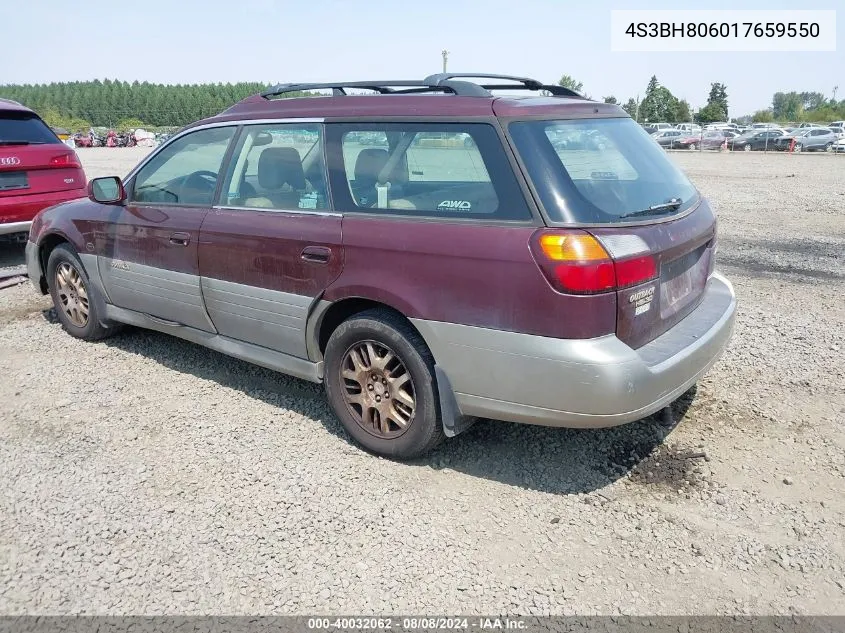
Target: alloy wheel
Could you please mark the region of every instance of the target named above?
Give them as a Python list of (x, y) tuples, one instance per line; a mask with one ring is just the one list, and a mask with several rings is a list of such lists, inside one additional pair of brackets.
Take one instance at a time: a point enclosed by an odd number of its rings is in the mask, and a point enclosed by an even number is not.
[(60, 303), (57, 307), (63, 311), (73, 325), (81, 328), (87, 326), (89, 313), (89, 300), (86, 287), (80, 274), (74, 266), (67, 262), (62, 262), (56, 269), (55, 279), (57, 292)]
[(340, 365), (340, 380), (346, 405), (356, 422), (367, 432), (383, 439), (392, 439), (405, 433), (413, 421), (416, 408), (414, 385), (410, 373), (396, 353), (384, 344), (369, 340), (353, 344), (346, 352)]

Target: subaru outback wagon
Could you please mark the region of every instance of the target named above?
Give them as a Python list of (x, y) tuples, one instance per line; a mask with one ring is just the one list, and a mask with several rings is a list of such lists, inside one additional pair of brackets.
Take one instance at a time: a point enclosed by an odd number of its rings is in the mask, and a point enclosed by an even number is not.
[[(480, 418), (562, 427), (605, 427), (638, 420), (665, 407), (692, 386), (720, 356), (732, 333), (736, 299), (730, 282), (714, 271), (717, 221), (709, 204), (643, 129), (616, 105), (593, 102), (569, 90), (530, 79), (491, 75), (440, 74), (421, 80), (279, 85), (180, 131), (133, 169), (126, 178), (98, 178), (89, 182), (87, 198), (46, 209), (34, 220), (26, 250), (30, 277), (40, 293), (51, 293), (60, 322), (71, 336), (97, 340), (128, 324), (171, 334), (253, 363), (324, 385), (332, 408), (352, 438), (374, 453), (401, 458), (420, 455)], [(292, 92), (322, 90), (331, 95), (284, 98)]]

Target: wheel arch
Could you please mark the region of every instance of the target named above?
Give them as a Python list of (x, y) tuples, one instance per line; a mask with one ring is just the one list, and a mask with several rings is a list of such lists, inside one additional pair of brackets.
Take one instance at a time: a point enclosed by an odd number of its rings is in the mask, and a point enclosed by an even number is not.
[(38, 261), (41, 274), (39, 281), (39, 286), (43, 294), (49, 293), (49, 286), (47, 278), (47, 265), (50, 255), (55, 248), (61, 244), (66, 243), (73, 247), (72, 241), (63, 233), (59, 231), (53, 231), (41, 237), (38, 244)]
[(410, 328), (420, 336), (435, 362), (434, 366), (438, 400), (443, 428), (447, 437), (453, 437), (463, 432), (476, 422), (476, 418), (464, 416), (460, 411), (451, 382), (442, 366), (438, 365), (431, 343), (419, 329), (413, 324), (408, 315), (391, 303), (356, 295), (350, 295), (335, 301), (321, 299), (315, 302), (306, 326), (306, 345), (309, 358), (322, 366), (324, 362), (323, 353), (331, 334), (343, 322), (356, 314), (372, 309), (381, 308), (393, 312), (405, 321)]

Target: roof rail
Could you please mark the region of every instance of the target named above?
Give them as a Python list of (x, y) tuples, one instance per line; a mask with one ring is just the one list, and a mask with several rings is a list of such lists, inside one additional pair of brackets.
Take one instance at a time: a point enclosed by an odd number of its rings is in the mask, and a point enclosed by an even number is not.
[[(431, 75), (422, 80), (384, 80), (314, 83), (292, 83), (278, 84), (260, 93), (262, 97), (267, 98), (293, 92), (303, 92), (311, 90), (331, 89), (333, 96), (346, 96), (348, 88), (372, 90), (380, 94), (416, 94), (434, 92), (448, 92), (457, 96), (492, 97), (490, 90), (521, 90), (546, 91), (556, 96), (566, 96), (583, 97), (580, 94), (562, 86), (544, 84), (537, 79), (504, 75), (481, 73), (440, 73)], [(480, 84), (462, 79), (464, 78), (496, 79), (517, 82), (513, 84)]]
[(430, 75), (423, 80), (424, 83), (434, 85), (448, 85), (452, 83), (452, 79), (459, 78), (497, 79), (521, 83), (521, 86), (494, 84), (481, 84), (480, 87), (486, 90), (511, 90), (516, 89), (539, 90), (545, 90), (556, 96), (569, 96), (582, 97), (579, 93), (559, 85), (547, 85), (536, 79), (525, 77), (484, 73), (439, 73)]
[[(346, 89), (367, 89), (375, 91), (381, 94), (386, 94), (408, 92), (428, 92), (433, 91), (454, 92), (449, 86), (438, 86), (428, 85), (424, 82), (411, 80), (374, 80), (372, 81), (336, 82), (316, 83), (298, 83), (278, 84), (259, 94), (266, 98), (292, 92), (301, 92), (310, 90), (329, 89), (333, 90), (333, 96), (342, 96), (347, 94)], [(396, 87), (405, 88), (409, 90), (395, 90)]]

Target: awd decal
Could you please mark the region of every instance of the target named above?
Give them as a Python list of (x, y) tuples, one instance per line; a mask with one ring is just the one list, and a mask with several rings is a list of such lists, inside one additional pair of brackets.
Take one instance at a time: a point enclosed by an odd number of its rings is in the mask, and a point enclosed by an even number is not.
[(125, 270), (129, 271), (129, 266), (127, 262), (120, 260), (111, 260), (110, 267), (113, 269)]
[(469, 210), (472, 208), (470, 202), (462, 200), (445, 200), (437, 205), (437, 210)]

